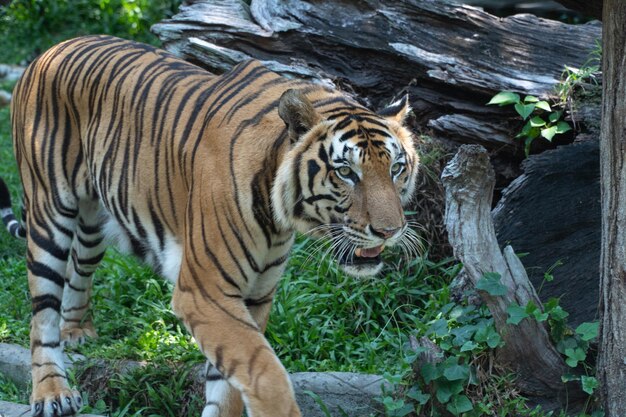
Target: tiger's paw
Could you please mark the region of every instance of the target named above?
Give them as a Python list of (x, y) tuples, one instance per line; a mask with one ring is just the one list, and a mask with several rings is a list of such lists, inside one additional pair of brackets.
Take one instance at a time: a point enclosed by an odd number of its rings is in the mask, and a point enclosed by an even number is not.
[(70, 323), (61, 323), (61, 344), (63, 347), (84, 344), (88, 338), (97, 338), (97, 333), (91, 321), (90, 321), (77, 325)]
[(31, 402), (31, 417), (49, 417), (76, 416), (84, 403), (78, 391), (68, 389), (64, 389), (56, 395), (52, 392), (47, 395), (36, 398), (34, 394)]

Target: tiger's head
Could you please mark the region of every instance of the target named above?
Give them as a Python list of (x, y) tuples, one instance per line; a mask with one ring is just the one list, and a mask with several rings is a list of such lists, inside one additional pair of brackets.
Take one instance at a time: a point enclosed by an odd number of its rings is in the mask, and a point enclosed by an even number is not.
[(275, 217), (280, 226), (318, 237), (325, 236), (330, 238), (332, 251), (343, 270), (352, 276), (370, 276), (378, 273), (384, 265), (380, 255), (384, 248), (398, 244), (411, 251), (416, 246), (417, 236), (408, 226), (402, 207), (411, 199), (415, 185), (419, 159), (414, 147), (412, 135), (402, 124), (410, 109), (407, 96), (376, 114), (354, 103), (340, 105), (318, 112), (302, 91), (288, 89), (280, 99), (278, 113), (286, 124), (292, 147), (280, 163), (272, 191), (272, 201)]

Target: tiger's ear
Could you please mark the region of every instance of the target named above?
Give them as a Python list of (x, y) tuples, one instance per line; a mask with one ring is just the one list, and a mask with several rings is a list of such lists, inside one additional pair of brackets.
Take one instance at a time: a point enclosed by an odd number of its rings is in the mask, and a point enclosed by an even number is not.
[(283, 93), (279, 101), (278, 110), (279, 115), (287, 126), (290, 139), (292, 143), (296, 142), (300, 137), (318, 123), (321, 119), (319, 115), (311, 103), (302, 92), (301, 90), (289, 89)]
[(409, 102), (409, 97), (406, 93), (403, 98), (392, 103), (377, 113), (380, 115), (388, 119), (399, 123), (403, 123), (410, 112), (411, 108)]

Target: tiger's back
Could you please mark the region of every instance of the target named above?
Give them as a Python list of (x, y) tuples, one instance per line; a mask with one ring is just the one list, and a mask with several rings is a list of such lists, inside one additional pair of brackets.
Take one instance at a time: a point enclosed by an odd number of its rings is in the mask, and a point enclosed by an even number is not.
[(67, 41), (52, 48), (31, 64), (15, 88), (12, 104), (12, 121), (15, 152), (23, 182), (27, 229), (14, 232), (28, 237), (27, 267), (32, 304), (31, 337), (33, 392), (31, 398), (32, 416), (74, 415), (82, 405), (79, 393), (69, 387), (62, 358), (62, 347), (96, 335), (89, 313), (92, 276), (106, 249), (107, 238), (138, 255), (176, 285), (171, 304), (207, 358), (205, 417), (240, 417), (244, 406), (253, 417), (300, 417), (287, 374), (263, 335), (276, 287), (287, 260), (295, 230), (328, 237), (340, 263), (352, 275), (374, 275), (381, 269), (383, 247), (399, 244), (410, 252), (417, 242), (404, 217), (402, 207), (412, 197), (418, 161), (410, 132), (401, 125), (409, 107), (406, 98), (391, 105), (379, 116), (332, 89), (283, 78), (251, 60), (218, 77), (155, 48), (107, 36), (91, 36)]
[[(29, 170), (22, 170), (26, 197), (35, 192), (38, 182), (49, 186), (59, 212), (73, 214), (81, 201), (100, 200), (108, 219), (105, 231), (124, 249), (134, 252), (175, 283), (178, 272), (177, 265), (163, 264), (161, 260), (181, 257), (181, 232), (189, 191), (194, 178), (203, 177), (222, 193), (235, 195), (240, 187), (247, 192), (268, 169), (267, 164), (276, 164), (281, 145), (276, 142), (285, 139), (283, 124), (274, 110), (283, 91), (300, 83), (285, 80), (253, 61), (242, 65), (224, 77), (216, 77), (199, 68), (152, 47), (109, 37), (86, 37), (68, 41), (48, 51), (33, 64), (16, 87), (12, 110), (16, 155), (20, 166), (28, 166)], [(250, 217), (251, 203), (240, 199), (235, 209), (240, 217)], [(268, 198), (272, 178), (266, 178), (267, 189), (254, 191), (257, 198)], [(256, 213), (266, 228), (271, 229), (271, 213)], [(264, 135), (245, 136), (249, 130), (263, 129)], [(255, 154), (263, 154), (273, 147), (265, 161), (259, 161)]]

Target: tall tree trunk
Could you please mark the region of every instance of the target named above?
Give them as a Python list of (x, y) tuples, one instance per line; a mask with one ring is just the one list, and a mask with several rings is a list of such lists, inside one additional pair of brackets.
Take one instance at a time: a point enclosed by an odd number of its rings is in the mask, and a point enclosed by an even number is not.
[(605, 0), (603, 12), (603, 97), (600, 148), (601, 153), (602, 223), (601, 287), (600, 311), (601, 315), (601, 336), (598, 366), (598, 374), (606, 417), (626, 417), (626, 135), (626, 34), (626, 2), (622, 0)]

